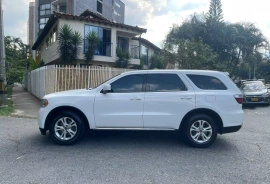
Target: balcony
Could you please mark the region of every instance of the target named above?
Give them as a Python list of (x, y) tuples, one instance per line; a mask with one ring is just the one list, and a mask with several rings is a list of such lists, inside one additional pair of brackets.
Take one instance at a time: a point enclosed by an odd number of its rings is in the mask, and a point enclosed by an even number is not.
[[(110, 42), (100, 42), (97, 47), (95, 51), (95, 55), (102, 56), (112, 57), (112, 45), (114, 45)], [(89, 44), (85, 41), (87, 40), (84, 40), (84, 53), (86, 52), (88, 45)]]
[(137, 59), (141, 58), (139, 56), (140, 52), (139, 54), (139, 49), (140, 47), (136, 45), (123, 46), (123, 45), (118, 44), (117, 49), (119, 49), (125, 52), (129, 52), (132, 59)]

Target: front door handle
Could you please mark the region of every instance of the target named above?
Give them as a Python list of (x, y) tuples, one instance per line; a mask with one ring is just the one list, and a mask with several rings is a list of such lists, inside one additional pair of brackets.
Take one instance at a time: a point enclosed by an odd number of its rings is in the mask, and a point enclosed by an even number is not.
[(129, 100), (141, 100), (141, 98), (139, 97), (134, 97)]

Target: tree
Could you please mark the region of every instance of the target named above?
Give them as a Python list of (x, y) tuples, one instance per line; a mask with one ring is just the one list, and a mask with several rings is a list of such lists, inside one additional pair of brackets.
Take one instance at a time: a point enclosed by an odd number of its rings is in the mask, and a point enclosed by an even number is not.
[(128, 51), (124, 51), (120, 49), (118, 49), (116, 50), (117, 58), (117, 59), (115, 63), (115, 67), (118, 68), (127, 68), (130, 62), (130, 57), (131, 59), (130, 53)]
[(7, 84), (20, 83), (22, 82), (24, 73), (25, 71), (28, 60), (29, 52), (30, 47), (22, 42), (20, 38), (10, 37), (12, 36), (6, 36), (4, 40), (5, 42), (6, 56), (5, 61), (6, 59), (6, 74)]
[[(268, 43), (259, 29), (254, 24), (246, 22), (233, 24), (228, 22), (224, 22), (223, 17), (221, 0), (212, 0), (210, 6), (209, 11), (206, 15), (194, 13), (188, 20), (185, 20), (183, 24), (178, 27), (174, 27), (168, 34), (164, 43), (165, 55), (169, 55), (174, 56), (176, 52), (172, 52), (170, 46), (181, 45), (196, 46), (197, 50), (199, 46), (203, 47), (200, 49), (204, 50), (206, 44), (211, 49), (213, 54), (217, 56), (213, 69), (218, 70), (224, 70), (228, 72), (233, 76), (237, 76), (240, 69), (239, 67), (242, 62), (247, 63), (249, 57), (256, 57), (256, 65), (262, 61), (262, 54), (258, 52), (261, 49), (267, 49)], [(197, 44), (193, 42), (202, 42)], [(197, 62), (198, 66), (199, 62)]]
[(173, 60), (177, 63), (178, 63), (179, 68), (188, 69), (215, 69), (219, 67), (222, 69), (222, 66), (218, 66), (217, 59), (218, 58), (217, 54), (213, 53), (211, 48), (207, 45), (202, 42), (202, 39), (198, 42), (194, 40), (185, 40), (181, 39), (179, 40), (173, 44), (169, 44), (165, 45), (165, 50), (169, 52), (168, 56), (164, 55), (166, 61), (169, 56), (169, 60)]
[(165, 67), (166, 67), (164, 62), (162, 58), (157, 55), (152, 55), (150, 58), (150, 64), (151, 62), (149, 69), (165, 69)]
[(211, 0), (209, 10), (207, 15), (207, 19), (210, 21), (221, 22), (223, 22), (223, 12), (222, 7), (221, 0)]
[(80, 46), (82, 43), (82, 37), (80, 33), (75, 31), (74, 33), (72, 29), (68, 24), (64, 24), (61, 28), (60, 26), (58, 39), (59, 43), (58, 51), (60, 55), (62, 65), (63, 64), (75, 64), (73, 63), (77, 60), (79, 53), (80, 55)]
[(86, 64), (89, 64), (93, 59), (94, 58), (95, 52), (100, 42), (100, 40), (96, 33), (93, 31), (91, 32), (89, 32), (86, 36), (86, 44), (85, 59)]

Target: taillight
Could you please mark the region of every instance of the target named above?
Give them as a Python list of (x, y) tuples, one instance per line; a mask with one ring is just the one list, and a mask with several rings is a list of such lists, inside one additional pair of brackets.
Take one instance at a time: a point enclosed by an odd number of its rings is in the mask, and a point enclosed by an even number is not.
[(243, 95), (241, 94), (237, 94), (239, 95), (234, 95), (235, 100), (240, 104), (244, 103), (243, 102)]

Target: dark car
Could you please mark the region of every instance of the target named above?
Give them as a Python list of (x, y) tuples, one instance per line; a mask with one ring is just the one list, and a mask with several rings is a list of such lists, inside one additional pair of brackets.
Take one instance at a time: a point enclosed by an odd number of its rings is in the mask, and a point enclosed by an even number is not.
[(260, 81), (248, 81), (250, 82), (246, 82), (241, 86), (240, 90), (242, 91), (243, 95), (243, 104), (270, 104), (270, 100), (269, 93), (266, 86)]

